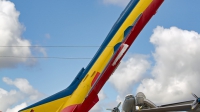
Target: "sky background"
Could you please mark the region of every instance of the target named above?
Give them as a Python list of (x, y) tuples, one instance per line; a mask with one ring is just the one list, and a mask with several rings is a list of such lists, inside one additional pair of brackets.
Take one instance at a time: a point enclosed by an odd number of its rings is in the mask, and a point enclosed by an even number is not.
[[(54, 0), (34, 0), (30, 1), (24, 0), (0, 0), (0, 109), (4, 112), (14, 112), (44, 98), (64, 89), (69, 85), (82, 67), (86, 67), (92, 58), (125, 7), (129, 0), (106, 0), (74, 1), (62, 0), (58, 1)], [(159, 105), (161, 104), (187, 100), (194, 98), (189, 94), (193, 92), (200, 97), (199, 83), (200, 75), (200, 31), (199, 24), (200, 12), (199, 8), (200, 0), (165, 0), (161, 7), (142, 31), (133, 44), (123, 59), (119, 67), (104, 86), (99, 95), (101, 100), (90, 112), (106, 112), (105, 108), (112, 108), (117, 105), (120, 101), (123, 101), (126, 94), (131, 94), (136, 95), (139, 91), (144, 92), (147, 98)], [(91, 47), (44, 47), (46, 46), (93, 46)], [(67, 58), (66, 59), (50, 58), (51, 57)], [(36, 46), (34, 47), (18, 47), (20, 46)], [(8, 47), (10, 46), (19, 46), (17, 47)], [(39, 57), (45, 57), (41, 60)]]

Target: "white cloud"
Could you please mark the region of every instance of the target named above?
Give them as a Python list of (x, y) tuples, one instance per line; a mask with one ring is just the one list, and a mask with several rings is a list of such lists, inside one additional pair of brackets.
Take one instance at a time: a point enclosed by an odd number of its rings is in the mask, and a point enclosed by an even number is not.
[(17, 112), (22, 109), (28, 106), (27, 105), (25, 102), (21, 104), (14, 107), (15, 108), (10, 109), (10, 108), (5, 111), (7, 112)]
[(43, 95), (35, 89), (29, 84), (28, 80), (20, 78), (15, 79), (14, 81), (6, 77), (4, 77), (3, 80), (6, 84), (13, 85), (19, 89), (20, 90), (17, 90), (13, 89), (9, 91), (3, 90), (5, 89), (0, 88), (0, 109), (4, 112), (4, 111), (9, 112), (17, 112), (14, 110), (19, 109), (20, 109), (26, 106), (26, 104), (25, 102), (20, 105), (18, 105), (11, 109), (12, 106), (18, 104), (22, 101), (30, 102), (31, 101), (35, 101), (41, 98)]
[(110, 77), (109, 81), (114, 87), (120, 95), (117, 96), (117, 100), (112, 102), (110, 102), (105, 105), (105, 102), (102, 101), (106, 98), (108, 98), (107, 97), (104, 91), (102, 89), (98, 95), (100, 100), (91, 110), (91, 112), (102, 112), (104, 107), (108, 108), (112, 108), (116, 107), (119, 103), (123, 101), (126, 94), (132, 93), (133, 89), (133, 85), (139, 81), (144, 75), (150, 66), (150, 64), (147, 60), (148, 57), (144, 55), (135, 55), (126, 61), (122, 61), (119, 66), (116, 70), (114, 74)]
[[(6, 0), (0, 0), (0, 45), (3, 46), (31, 46), (31, 42), (26, 39), (23, 39), (22, 37), (22, 33), (25, 29), (25, 27), (20, 23), (18, 19), (19, 19), (20, 12), (19, 12), (15, 9), (15, 5), (11, 2)], [(29, 47), (1, 47), (0, 50), (0, 56), (13, 56), (9, 58), (1, 57), (0, 60), (0, 68), (11, 67), (13, 67), (19, 64), (20, 63), (30, 64), (30, 65), (34, 64), (36, 60), (35, 59), (21, 58), (13, 58), (14, 57), (33, 57), (31, 51)]]
[(187, 100), (192, 98), (189, 92), (193, 92), (200, 96), (199, 84), (200, 74), (200, 68), (199, 70), (200, 62), (200, 34), (194, 31), (189, 31), (180, 29), (176, 27), (172, 27), (168, 29), (159, 26), (153, 30), (154, 32), (150, 39), (150, 42), (155, 45), (155, 51), (153, 54), (155, 61), (155, 65), (152, 70), (152, 77), (154, 78), (148, 79), (144, 79), (136, 91), (140, 91), (144, 92), (147, 97), (154, 102), (158, 104), (162, 103), (167, 103), (180, 101)]
[(101, 90), (98, 95), (100, 101), (101, 100), (105, 100), (103, 99), (107, 98), (107, 96), (103, 90)]
[(114, 87), (117, 90), (121, 97), (123, 97), (127, 94), (128, 94), (132, 93), (133, 89), (133, 85), (137, 83), (137, 82), (141, 80), (141, 79), (144, 75), (150, 66), (150, 64), (147, 60), (147, 56), (141, 55), (134, 55), (126, 61), (122, 61), (121, 63), (109, 80), (109, 81)]
[(105, 4), (109, 4), (121, 6), (125, 6), (131, 1), (129, 0), (103, 0), (104, 5)]
[[(189, 31), (180, 29), (176, 27), (164, 28), (159, 26), (153, 30), (154, 32), (151, 37), (150, 41), (155, 47), (155, 51), (153, 54), (155, 61), (155, 65), (150, 67), (150, 63), (144, 55), (141, 56), (139, 55), (131, 57), (128, 61), (123, 61), (114, 74), (109, 80), (109, 81), (114, 87), (117, 90), (118, 94), (116, 98), (116, 102), (123, 102), (124, 98), (126, 94), (131, 94), (136, 83), (140, 83), (137, 88), (137, 92), (144, 92), (147, 98), (159, 105), (159, 104), (163, 104), (188, 100), (195, 99), (190, 95), (191, 91), (200, 96), (199, 84), (200, 74), (200, 68), (199, 70), (200, 62), (200, 34), (194, 31)], [(144, 75), (148, 69), (151, 70), (148, 74), (152, 75), (144, 79)]]
[(2, 95), (9, 93), (5, 90), (0, 88), (0, 97), (1, 99)]
[(36, 100), (38, 99), (43, 95), (40, 93), (30, 85), (27, 79), (19, 78), (18, 78), (13, 81), (9, 78), (8, 77), (4, 77), (3, 80), (4, 82), (10, 85), (12, 85), (16, 86), (19, 90), (27, 95), (28, 95), (30, 100)]
[(17, 103), (18, 101), (23, 99), (23, 95), (19, 93), (19, 92), (15, 90), (7, 91), (1, 88), (0, 89), (0, 108), (2, 112), (3, 110), (3, 112), (8, 108), (12, 106), (12, 105)]
[[(36, 59), (20, 58), (13, 58), (14, 57), (33, 57), (32, 52), (29, 47), (7, 47), (10, 46), (31, 46), (31, 44), (29, 40), (25, 39), (22, 38), (22, 34), (24, 30), (25, 32), (25, 27), (19, 22), (19, 18), (20, 12), (19, 12), (15, 9), (15, 5), (11, 1), (5, 0), (0, 0), (0, 46), (6, 46), (0, 48), (0, 70), (2, 68), (10, 67), (14, 67), (19, 64), (23, 63), (29, 65), (31, 65), (35, 63)], [(37, 100), (42, 97), (42, 94), (32, 87), (26, 79), (19, 78), (14, 80), (14, 81), (4, 76), (3, 80), (6, 84), (13, 85), (19, 89), (6, 90), (2, 88), (0, 88), (0, 107), (1, 111), (5, 112), (16, 112), (16, 110), (20, 109), (25, 106), (26, 106), (26, 103), (22, 103), (22, 104), (15, 107), (14, 108), (13, 106), (22, 102), (23, 101), (29, 102)], [(36, 52), (39, 52), (46, 56), (46, 54), (45, 49), (41, 48), (37, 48)], [(2, 56), (11, 56), (12, 58), (5, 58), (1, 57)], [(11, 109), (12, 106), (13, 108)]]

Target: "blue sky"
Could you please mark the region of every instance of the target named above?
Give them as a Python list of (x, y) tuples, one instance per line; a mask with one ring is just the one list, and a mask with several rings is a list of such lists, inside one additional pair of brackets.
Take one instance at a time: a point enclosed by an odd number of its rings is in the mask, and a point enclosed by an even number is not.
[[(15, 30), (22, 33), (17, 38), (29, 41), (24, 45), (41, 46), (100, 46), (111, 28), (125, 7), (128, 1), (118, 0), (114, 2), (111, 0), (76, 1), (56, 1), (38, 0), (28, 1), (10, 0), (10, 1), (5, 8), (9, 6), (15, 8), (11, 11), (15, 12), (16, 10), (20, 13), (19, 17), (16, 16), (20, 30)], [(28, 105), (36, 101), (53, 94), (67, 87), (82, 67), (86, 67), (90, 60), (91, 59), (37, 59), (37, 58), (24, 60), (26, 61), (16, 59), (12, 60), (8, 58), (1, 59), (0, 74), (2, 80), (0, 82), (0, 89), (7, 91), (7, 95), (13, 90), (20, 94), (32, 95), (36, 94), (37, 98), (31, 100), (27, 97), (16, 99), (12, 104), (2, 107), (5, 111), (9, 108), (11, 109), (24, 102)], [(133, 63), (141, 64), (141, 66), (143, 71), (138, 74), (138, 78), (131, 80), (128, 86), (127, 92), (131, 92), (135, 95), (138, 90), (150, 91), (149, 89), (145, 90), (141, 85), (145, 86), (143, 79), (147, 78), (158, 81), (156, 71), (160, 61), (158, 57), (162, 57), (159, 53), (159, 46), (163, 48), (165, 47), (163, 43), (157, 43), (154, 40), (158, 39), (152, 35), (157, 33), (152, 31), (155, 29), (160, 30), (157, 26), (162, 26), (164, 31), (170, 30), (183, 32), (184, 37), (184, 30), (190, 31), (200, 32), (199, 24), (200, 13), (198, 5), (200, 1), (196, 0), (191, 1), (187, 0), (166, 0), (159, 9), (156, 15), (153, 17), (140, 34), (123, 60), (124, 64), (121, 65), (121, 68), (125, 67), (131, 59), (141, 61)], [(35, 48), (29, 48), (25, 50), (31, 53), (19, 55), (16, 56), (47, 57), (63, 57), (88, 58), (92, 58), (98, 49), (98, 47), (80, 47), (76, 48), (70, 47), (39, 47)], [(112, 77), (111, 80), (104, 86), (102, 94), (102, 100), (98, 105), (99, 111), (105, 111), (106, 105), (113, 106), (121, 99), (125, 93), (120, 92), (120, 87), (114, 83)], [(21, 81), (15, 79), (23, 79), (28, 81), (30, 83), (23, 83), (28, 85), (28, 88), (35, 92), (32, 93), (23, 93), (23, 89), (16, 85)], [(195, 52), (193, 58), (186, 58), (189, 60), (196, 59), (198, 63), (199, 51), (192, 48), (190, 50)], [(9, 37), (0, 34), (0, 41), (14, 38), (14, 36)], [(0, 53), (1, 56), (9, 55), (13, 55), (13, 53), (2, 50)], [(182, 92), (184, 93), (182, 97), (179, 97), (175, 100), (181, 100), (185, 95), (189, 96), (183, 88)], [(180, 43), (183, 41), (179, 37), (176, 41), (172, 37), (171, 43), (175, 42)], [(164, 101), (160, 102), (150, 94), (149, 97), (155, 100), (159, 103), (163, 103)], [(200, 95), (200, 90), (194, 90), (196, 86), (191, 90)], [(179, 82), (184, 81), (184, 77), (182, 80), (177, 74), (177, 79)], [(162, 89), (162, 94), (172, 95)], [(0, 6), (7, 1), (0, 0)], [(3, 66), (9, 60), (10, 60), (8, 66)], [(188, 87), (188, 84), (184, 84), (180, 87)], [(121, 71), (120, 70), (116, 74), (116, 78)], [(22, 51), (21, 48), (17, 48), (17, 51)], [(190, 43), (193, 45), (198, 45), (198, 43)], [(7, 30), (12, 29), (12, 24)], [(0, 8), (0, 12), (3, 12), (3, 8)], [(4, 93), (0, 91), (0, 97)], [(188, 44), (180, 44), (180, 46), (185, 45), (190, 45)], [(1, 97), (0, 98), (0, 103), (3, 103)], [(169, 36), (165, 32), (163, 35)], [(185, 39), (192, 38), (192, 37), (189, 36)], [(177, 52), (182, 53), (177, 48)], [(174, 54), (170, 54), (168, 55), (178, 56)], [(166, 61), (162, 61), (167, 66)], [(199, 74), (198, 69), (195, 73)], [(168, 89), (172, 86), (167, 85)], [(11, 44), (2, 44), (8, 46)], [(2, 49), (10, 50), (6, 48), (0, 48)], [(197, 74), (193, 77), (199, 77)], [(198, 85), (198, 83), (194, 83), (193, 85)], [(0, 26), (0, 30), (4, 28)], [(119, 83), (123, 86), (123, 82)], [(165, 84), (161, 84), (163, 88)], [(116, 97), (120, 97), (118, 101)], [(150, 42), (150, 37), (153, 40)], [(170, 51), (167, 46), (167, 51)], [(130, 77), (137, 77), (133, 75)], [(174, 26), (175, 28), (169, 29)], [(174, 78), (172, 76), (170, 80)], [(15, 6), (9, 5), (14, 4)], [(193, 68), (190, 69), (194, 71)], [(176, 72), (175, 70), (172, 74)]]

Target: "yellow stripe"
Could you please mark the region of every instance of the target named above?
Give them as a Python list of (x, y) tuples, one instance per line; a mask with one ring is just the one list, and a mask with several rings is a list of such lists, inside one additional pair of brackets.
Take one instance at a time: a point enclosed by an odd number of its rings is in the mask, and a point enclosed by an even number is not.
[(36, 112), (60, 112), (62, 108), (65, 103), (66, 101), (67, 103), (67, 99), (68, 100), (70, 96), (69, 96), (62, 98), (54, 101), (43, 104), (33, 108), (28, 109), (21, 112), (31, 112), (31, 109), (35, 110), (33, 111)]
[[(83, 82), (82, 81), (76, 90), (75, 90), (70, 99), (66, 103), (63, 107), (63, 109), (71, 105), (80, 104), (83, 102), (87, 94), (91, 88), (91, 83), (94, 77), (90, 77), (94, 71), (101, 73), (107, 64), (108, 62), (111, 58), (114, 52), (114, 48), (112, 47), (106, 47), (106, 48), (100, 56), (92, 67), (90, 71), (88, 73), (86, 77), (88, 78)], [(124, 37), (124, 32), (128, 27), (132, 25), (137, 18), (150, 4), (153, 0), (140, 0), (136, 7), (135, 8), (130, 14), (126, 20), (124, 22), (113, 38), (108, 45), (109, 46), (114, 46), (118, 43), (122, 41)]]
[[(56, 100), (36, 107), (34, 107), (34, 111), (39, 112), (59, 112), (63, 109), (71, 105), (80, 104), (83, 102), (86, 96), (91, 88), (91, 83), (95, 76), (96, 75), (91, 75), (95, 72), (94, 71), (101, 73), (111, 58), (114, 52), (114, 48), (112, 47), (106, 47), (105, 49), (92, 67), (89, 71), (84, 80), (84, 81), (81, 82), (78, 87), (71, 96), (67, 96), (67, 97)], [(122, 41), (124, 37), (124, 31), (136, 21), (137, 17), (148, 7), (153, 0), (140, 0), (136, 7), (134, 9), (129, 15), (120, 28), (114, 36), (108, 45), (109, 46), (114, 46), (118, 43)], [(32, 110), (30, 109), (26, 110), (21, 112), (29, 112)]]

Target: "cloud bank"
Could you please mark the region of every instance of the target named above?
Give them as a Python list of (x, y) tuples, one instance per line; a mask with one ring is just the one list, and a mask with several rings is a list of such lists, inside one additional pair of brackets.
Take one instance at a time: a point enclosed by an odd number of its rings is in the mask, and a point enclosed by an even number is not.
[[(200, 74), (200, 68), (199, 70), (200, 62), (200, 34), (194, 31), (183, 30), (176, 27), (166, 28), (159, 26), (154, 29), (152, 36), (150, 38), (150, 42), (154, 45), (155, 49), (152, 55), (155, 60), (150, 60), (143, 55), (132, 56), (131, 58), (126, 61), (123, 61), (109, 81), (114, 87), (117, 91), (118, 95), (116, 99), (117, 102), (123, 101), (126, 94), (134, 94), (135, 96), (137, 92), (144, 92), (147, 98), (159, 105), (161, 104), (170, 103), (194, 99), (189, 93), (193, 92), (199, 96), (200, 96), (199, 84)], [(133, 93), (134, 87), (136, 88), (136, 93)], [(150, 61), (155, 63), (151, 66)]]
[(141, 79), (144, 75), (148, 69), (149, 67), (150, 69), (150, 64), (147, 60), (147, 56), (143, 55), (134, 55), (126, 61), (122, 61), (119, 66), (109, 80), (110, 84), (111, 83), (121, 96), (125, 96), (127, 94), (132, 93), (133, 87), (137, 82), (141, 80)]
[[(13, 89), (9, 91), (5, 90), (1, 88), (0, 89), (0, 107), (1, 111), (6, 112), (16, 112), (21, 109), (27, 106), (27, 103), (39, 100), (40, 99), (43, 97), (43, 94), (38, 91), (31, 86), (28, 81), (28, 80), (22, 78), (18, 78), (14, 80), (9, 79), (11, 78), (5, 77), (1, 80), (7, 84), (15, 87), (17, 89)], [(15, 107), (11, 108), (13, 105), (17, 105)], [(21, 101), (26, 101), (22, 103), (21, 102)]]
[[(31, 46), (31, 42), (29, 40), (22, 38), (22, 34), (24, 30), (25, 32), (25, 27), (19, 22), (19, 18), (20, 12), (15, 9), (15, 5), (11, 2), (6, 0), (0, 0), (0, 47), (0, 68), (3, 68), (14, 67), (19, 64), (22, 63), (24, 63), (28, 65), (32, 65), (35, 63), (36, 59), (32, 58), (33, 59), (26, 58), (27, 57), (33, 57), (32, 54), (31, 49), (28, 47), (8, 47), (11, 46)], [(37, 48), (36, 51), (46, 55), (46, 53), (44, 49), (42, 48)], [(16, 58), (18, 57), (25, 57), (25, 58)]]
[[(22, 34), (24, 30), (25, 32), (25, 27), (19, 22), (19, 18), (20, 12), (16, 10), (14, 3), (10, 1), (4, 0), (0, 0), (0, 69), (6, 68), (10, 68), (15, 67), (20, 64), (31, 65), (35, 64), (36, 60), (36, 59), (33, 58), (31, 59), (25, 57), (29, 57), (34, 57), (30, 48), (28, 47), (10, 47), (13, 46), (31, 46), (31, 42), (29, 40), (22, 38)], [(6, 90), (0, 87), (0, 111), (7, 112), (17, 112), (18, 110), (23, 108), (27, 106), (27, 103), (40, 99), (43, 95), (29, 84), (28, 80), (22, 78), (18, 78), (14, 80), (11, 79), (7, 77), (2, 78), (2, 79), (6, 84), (11, 86), (16, 89)], [(37, 53), (42, 53), (45, 57), (46, 55), (45, 49), (44, 49), (40, 47), (36, 47), (38, 48), (34, 51)], [(20, 57), (24, 57), (25, 58), (18, 58)]]
[(7, 112), (17, 112), (22, 109), (28, 106), (27, 105), (26, 103), (21, 103), (23, 104), (20, 104), (11, 109), (10, 108), (5, 111)]
[(155, 61), (155, 65), (152, 70), (152, 77), (154, 78), (148, 79), (144, 79), (140, 85), (137, 91), (141, 91), (145, 93), (148, 98), (157, 103), (167, 103), (181, 101), (191, 99), (190, 93), (193, 92), (200, 96), (199, 84), (200, 74), (200, 68), (199, 70), (200, 62), (200, 34), (194, 31), (189, 31), (180, 29), (176, 27), (172, 27), (168, 29), (159, 26), (153, 30), (154, 32), (149, 41), (155, 46), (155, 51), (153, 54)]

